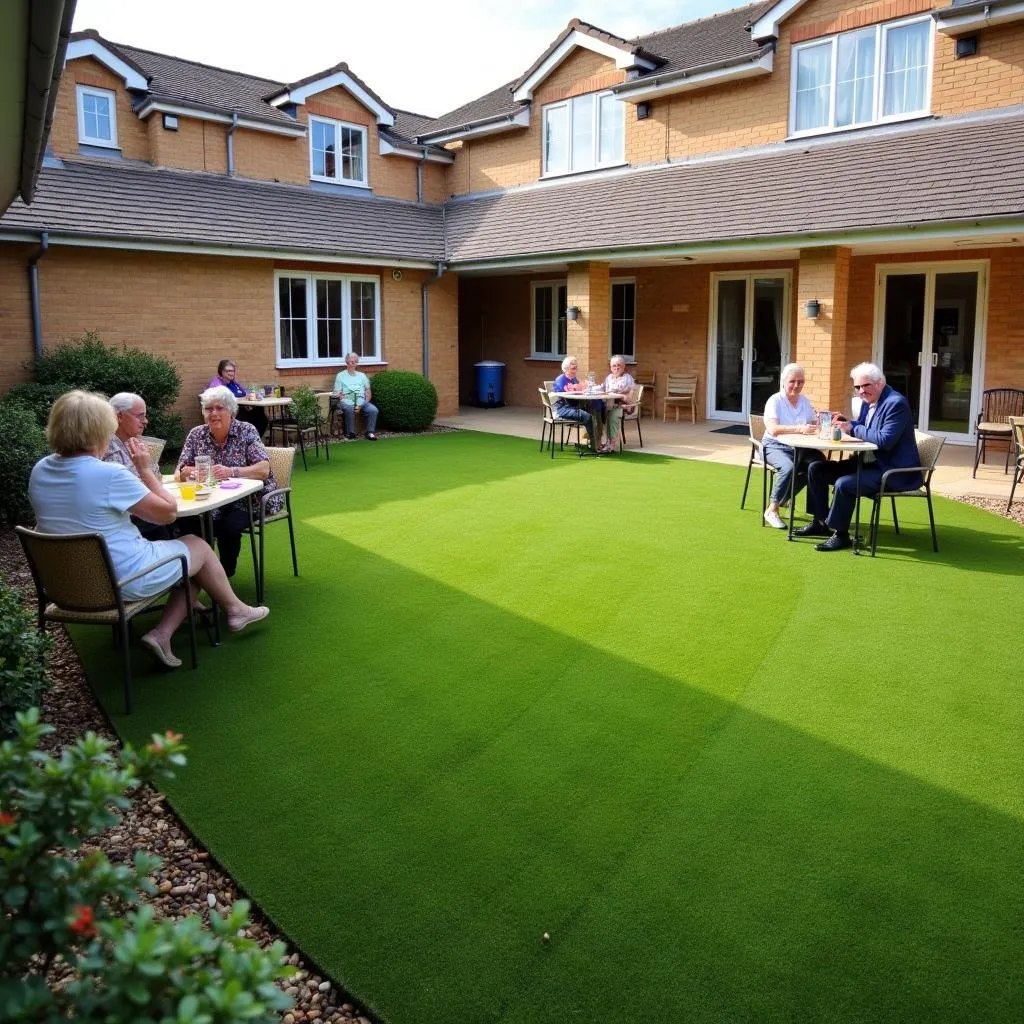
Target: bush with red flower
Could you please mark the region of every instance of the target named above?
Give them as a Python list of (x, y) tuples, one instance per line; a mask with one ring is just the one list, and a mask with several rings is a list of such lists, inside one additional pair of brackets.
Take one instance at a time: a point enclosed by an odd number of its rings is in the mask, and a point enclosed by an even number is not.
[(146, 853), (137, 853), (132, 865), (112, 865), (102, 852), (80, 853), (83, 841), (118, 823), (134, 791), (142, 784), (167, 779), (186, 762), (181, 736), (168, 731), (137, 752), (127, 745), (117, 754), (110, 743), (90, 732), (69, 745), (56, 757), (38, 751), (40, 740), (50, 729), (34, 709), (18, 715), (15, 737), (0, 744), (0, 1020), (102, 1022), (106, 1024), (167, 1020), (183, 1024), (248, 1024), (273, 1021), (292, 1002), (275, 983), (292, 972), (283, 962), (283, 944), (264, 949), (242, 935), (248, 923), (248, 904), (239, 900), (226, 916), (211, 913), (209, 928), (198, 917), (158, 922), (148, 907), (138, 905), (140, 894), (154, 892), (150, 875), (160, 862)]

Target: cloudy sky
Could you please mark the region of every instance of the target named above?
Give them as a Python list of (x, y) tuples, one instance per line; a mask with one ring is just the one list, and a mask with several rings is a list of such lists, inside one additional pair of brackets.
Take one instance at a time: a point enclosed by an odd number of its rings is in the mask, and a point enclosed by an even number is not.
[(263, 5), (241, 0), (78, 0), (74, 29), (94, 28), (108, 40), (282, 81), (293, 81), (343, 61), (391, 106), (436, 117), (519, 76), (540, 55), (574, 16), (625, 38), (686, 22), (744, 4), (739, 0), (521, 0), (506, 5), (499, 0), (447, 0), (431, 3), (408, 0), (376, 0), (343, 3), (338, 0), (291, 0), (285, 4)]

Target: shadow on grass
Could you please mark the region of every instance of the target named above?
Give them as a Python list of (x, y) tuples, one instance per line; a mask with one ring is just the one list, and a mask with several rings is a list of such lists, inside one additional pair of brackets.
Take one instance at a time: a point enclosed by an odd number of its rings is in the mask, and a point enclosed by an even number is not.
[[(141, 678), (137, 714), (119, 718), (118, 662), (101, 630), (75, 631), (90, 677), (121, 731), (135, 741), (172, 726), (186, 735), (193, 765), (167, 790), (187, 823), (301, 948), (391, 1024), (595, 1021), (627, 1008), (630, 1019), (650, 1021), (1017, 1021), (1021, 1010), (1024, 837), (1020, 821), (953, 790), (921, 779), (947, 771), (927, 730), (914, 731), (918, 707), (934, 705), (925, 673), (896, 720), (876, 723), (918, 765), (917, 778), (881, 762), (875, 750), (857, 751), (785, 724), (790, 698), (771, 673), (793, 659), (771, 619), (754, 639), (732, 638), (747, 659), (745, 670), (723, 680), (723, 658), (711, 638), (679, 636), (680, 658), (660, 671), (585, 643), (333, 537), (331, 565), (319, 560), (301, 580), (275, 589), (273, 618), (216, 650), (202, 649), (200, 670)], [(963, 755), (991, 762), (993, 777), (1019, 768), (1019, 682), (949, 709), (948, 730), (987, 719), (988, 744)], [(830, 669), (832, 691), (868, 705), (887, 680), (843, 659)], [(774, 710), (770, 719), (741, 706), (753, 687)]]

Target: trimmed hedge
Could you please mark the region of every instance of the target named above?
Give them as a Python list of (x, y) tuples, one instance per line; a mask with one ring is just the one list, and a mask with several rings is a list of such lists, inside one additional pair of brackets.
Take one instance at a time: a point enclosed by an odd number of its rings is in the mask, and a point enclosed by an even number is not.
[(39, 425), (32, 409), (18, 402), (0, 402), (0, 438), (4, 439), (0, 447), (0, 521), (11, 524), (30, 521), (33, 515), (28, 496), (28, 481), (30, 472), (35, 463), (46, 454), (48, 449), (43, 429)]
[(383, 371), (371, 377), (372, 400), (380, 412), (379, 427), (394, 431), (423, 431), (431, 425), (436, 415), (438, 406), (438, 395), (432, 382), (422, 375), (411, 371)]
[(49, 662), (53, 642), (49, 635), (38, 630), (35, 617), (23, 604), (18, 591), (0, 582), (0, 740), (15, 736), (17, 713), (41, 704), (43, 694), (50, 687)]

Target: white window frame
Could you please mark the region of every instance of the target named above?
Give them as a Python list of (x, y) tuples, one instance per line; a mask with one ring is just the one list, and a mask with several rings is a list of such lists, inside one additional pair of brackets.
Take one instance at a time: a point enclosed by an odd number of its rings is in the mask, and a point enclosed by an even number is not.
[[(351, 283), (371, 283), (374, 287), (375, 314), (374, 331), (374, 354), (362, 353), (360, 359), (361, 363), (381, 363), (381, 323), (382, 319), (380, 278), (374, 275), (309, 272), (294, 270), (277, 270), (274, 275), (275, 357), (277, 368), (324, 366), (340, 366), (346, 353), (353, 350), (351, 327), (352, 320), (351, 299)], [(307, 353), (313, 353), (305, 358), (286, 358), (282, 356), (281, 335), (280, 282), (283, 278), (305, 280), (306, 296), (306, 331)], [(341, 294), (342, 305), (341, 314), (341, 352), (339, 356), (319, 357), (317, 345), (316, 286), (317, 281), (337, 281), (342, 283)]]
[[(556, 279), (531, 282), (531, 320), (530, 324), (531, 346), (531, 353), (530, 358), (535, 359), (561, 362), (567, 353), (567, 343), (568, 321), (558, 316), (558, 288), (567, 288), (567, 279)], [(552, 352), (537, 351), (536, 325), (537, 321), (537, 295), (539, 291), (551, 291), (551, 307), (553, 311), (553, 325), (554, 335), (553, 340), (556, 351)], [(562, 322), (566, 323), (564, 339), (558, 338)], [(565, 351), (557, 351), (559, 340), (565, 340)]]
[(632, 342), (632, 353), (620, 353), (629, 365), (636, 363), (637, 336), (636, 332), (637, 290), (635, 278), (614, 278), (610, 279), (609, 304), (609, 359), (615, 354), (612, 348), (614, 321), (613, 317), (614, 305), (613, 295), (615, 287), (624, 286), (631, 286), (633, 291)]
[[(338, 120), (318, 115), (310, 115), (308, 124), (309, 146), (309, 170), (311, 180), (316, 181), (360, 187), (368, 187), (368, 174), (369, 152), (367, 127), (361, 125)], [(319, 175), (314, 172), (313, 127), (314, 121), (332, 127), (334, 132), (335, 160), (335, 175)], [(346, 178), (342, 176), (341, 134), (342, 128), (359, 133), (361, 140), (362, 157), (361, 161), (362, 173), (361, 178)]]
[[(618, 100), (622, 114), (621, 151), (612, 158), (602, 161), (600, 157), (601, 145), (601, 109), (602, 99), (615, 96), (610, 90), (596, 93), (587, 93), (543, 106), (541, 119), (542, 177), (550, 177), (624, 165), (625, 159), (626, 120), (622, 100)], [(573, 156), (574, 121), (577, 106), (582, 106), (582, 100), (592, 101), (591, 124), (591, 158), (584, 165), (573, 166)], [(565, 113), (566, 129), (566, 166), (553, 168), (548, 165), (547, 136), (549, 116), (557, 112)]]
[[(923, 106), (919, 110), (885, 116), (881, 112), (884, 108), (884, 79), (885, 57), (888, 35), (892, 30), (918, 23), (932, 25), (931, 14), (924, 14), (857, 28), (827, 36), (819, 37), (794, 45), (791, 52), (789, 137), (804, 137), (860, 129), (870, 126), (909, 120), (930, 115), (934, 54), (935, 31), (929, 31)], [(838, 54), (838, 39), (843, 36), (865, 32), (871, 29), (875, 30), (875, 56), (872, 119), (848, 125), (836, 126), (836, 89)], [(801, 51), (826, 44), (831, 46), (831, 68), (828, 124), (823, 126), (801, 130), (797, 130), (797, 80), (798, 56)]]
[[(119, 148), (118, 141), (116, 106), (116, 94), (111, 90), (80, 84), (76, 86), (76, 97), (78, 136), (79, 144), (115, 149)], [(108, 103), (111, 132), (111, 139), (100, 138), (89, 135), (86, 129), (86, 122), (84, 106), (84, 99), (88, 96), (104, 98)]]

